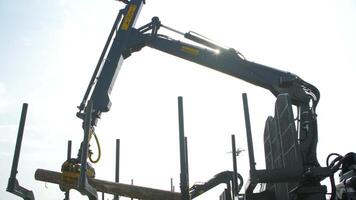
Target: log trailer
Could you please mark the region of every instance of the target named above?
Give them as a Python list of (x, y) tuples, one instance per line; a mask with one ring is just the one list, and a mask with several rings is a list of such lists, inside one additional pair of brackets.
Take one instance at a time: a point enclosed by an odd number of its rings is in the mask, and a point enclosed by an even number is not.
[[(326, 178), (331, 178), (331, 200), (342, 200), (355, 199), (356, 179), (356, 157), (353, 152), (344, 156), (336, 154), (329, 154), (337, 157), (326, 167), (321, 167), (317, 159), (316, 150), (318, 139), (317, 119), (316, 108), (320, 98), (319, 89), (294, 74), (246, 60), (242, 54), (233, 48), (226, 48), (199, 34), (191, 31), (184, 33), (162, 24), (158, 17), (153, 17), (151, 21), (143, 26), (135, 29), (135, 23), (144, 4), (145, 0), (121, 0), (126, 5), (118, 14), (90, 81), (76, 115), (83, 120), (84, 139), (79, 150), (78, 157), (65, 162), (62, 167), (62, 178), (69, 182), (78, 182), (76, 189), (88, 196), (90, 200), (97, 200), (96, 192), (89, 180), (95, 176), (94, 168), (90, 167), (87, 160), (91, 155), (88, 144), (89, 139), (92, 135), (96, 138), (95, 129), (102, 114), (109, 111), (111, 106), (110, 95), (118, 73), (125, 59), (129, 58), (131, 54), (139, 51), (146, 46), (232, 76), (268, 90), (277, 97), (275, 118), (269, 117), (266, 122), (265, 137), (266, 170), (257, 170), (251, 167), (250, 176), (246, 184), (245, 194), (233, 198), (251, 200), (326, 200), (327, 188), (319, 183)], [(219, 184), (231, 179), (226, 172), (201, 185), (194, 185), (190, 190), (190, 200)], [(162, 27), (182, 36), (191, 41), (191, 43), (180, 41), (158, 33)], [(340, 185), (336, 185), (334, 179), (334, 173), (341, 169)], [(258, 184), (266, 184), (265, 190), (256, 192), (255, 189)], [(293, 119), (292, 105), (297, 106), (297, 119)], [(277, 109), (282, 106), (289, 111), (289, 117)], [(289, 124), (286, 132), (282, 127), (282, 124)], [(290, 150), (283, 150), (287, 144)], [(233, 189), (240, 190), (240, 186)]]

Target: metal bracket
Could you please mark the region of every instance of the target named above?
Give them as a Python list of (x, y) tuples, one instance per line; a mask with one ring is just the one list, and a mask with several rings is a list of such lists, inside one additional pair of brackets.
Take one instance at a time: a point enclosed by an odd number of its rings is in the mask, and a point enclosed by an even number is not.
[(23, 198), (25, 200), (35, 200), (34, 195), (32, 191), (28, 190), (27, 189), (20, 186), (18, 181), (16, 178), (20, 153), (23, 135), (26, 118), (27, 111), (28, 105), (27, 103), (24, 103), (22, 109), (22, 110), (18, 132), (18, 133), (13, 160), (10, 177), (8, 181), (8, 183), (6, 191)]
[(8, 185), (6, 191), (7, 191), (13, 194), (23, 198), (25, 200), (35, 200), (33, 192), (19, 185), (18, 180), (15, 178), (9, 178)]

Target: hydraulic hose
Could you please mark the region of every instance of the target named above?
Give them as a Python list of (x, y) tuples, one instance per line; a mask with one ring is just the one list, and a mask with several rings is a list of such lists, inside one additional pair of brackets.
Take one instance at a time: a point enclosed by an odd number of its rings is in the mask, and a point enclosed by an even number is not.
[(95, 139), (97, 145), (98, 155), (96, 159), (94, 160), (92, 157), (93, 153), (90, 149), (89, 152), (89, 156), (88, 156), (90, 161), (93, 163), (98, 163), (101, 157), (101, 149), (99, 141), (97, 136), (95, 132), (93, 131), (91, 131), (91, 135), (93, 135)]

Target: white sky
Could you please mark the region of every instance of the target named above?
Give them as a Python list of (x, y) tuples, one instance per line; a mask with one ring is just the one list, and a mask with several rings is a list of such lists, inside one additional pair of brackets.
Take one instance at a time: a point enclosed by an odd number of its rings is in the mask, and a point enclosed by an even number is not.
[[(99, 179), (114, 180), (115, 138), (121, 138), (121, 161), (120, 182), (129, 183), (132, 178), (137, 185), (170, 190), (170, 177), (174, 178), (175, 188), (179, 191), (179, 164), (177, 96), (184, 96), (185, 128), (189, 148), (190, 183), (206, 181), (219, 172), (232, 169), (230, 138), (230, 134), (237, 134), (237, 147), (246, 148), (241, 92), (248, 92), (256, 159), (259, 168), (264, 168), (264, 156), (262, 139), (265, 120), (274, 111), (274, 96), (267, 91), (231, 77), (148, 48), (146, 48), (125, 60), (112, 93), (113, 106), (109, 113), (104, 113), (98, 125), (97, 132), (102, 145), (103, 159), (95, 167)], [(33, 189), (37, 199), (64, 199), (57, 185), (46, 184), (33, 180), (35, 169), (40, 168), (59, 171), (62, 163), (66, 158), (66, 144), (69, 139), (73, 140), (73, 157), (77, 152), (82, 136), (81, 121), (75, 117), (76, 107), (80, 102), (118, 10), (124, 5), (114, 1), (84, 0), (71, 1), (67, 0), (55, 1), (0, 1), (0, 94), (0, 199), (19, 199), (5, 191), (10, 171), (22, 102), (29, 102), (29, 108), (19, 167), (18, 179), (21, 185)], [(356, 62), (354, 58), (356, 51), (356, 2), (351, 0), (339, 1), (292, 1), (224, 0), (220, 1), (188, 0), (173, 1), (147, 0), (136, 26), (140, 26), (149, 22), (153, 16), (158, 16), (163, 24), (185, 32), (192, 30), (241, 51), (249, 60), (294, 73), (318, 87), (321, 93), (321, 100), (317, 109), (319, 126), (319, 141), (318, 150), (319, 162), (324, 166), (326, 156), (331, 152), (346, 153), (354, 150), (354, 144), (355, 82)], [(238, 170), (246, 176), (248, 171), (247, 152), (238, 158)], [(217, 199), (222, 190), (222, 186), (204, 195), (198, 199)], [(73, 191), (72, 199), (87, 199)]]

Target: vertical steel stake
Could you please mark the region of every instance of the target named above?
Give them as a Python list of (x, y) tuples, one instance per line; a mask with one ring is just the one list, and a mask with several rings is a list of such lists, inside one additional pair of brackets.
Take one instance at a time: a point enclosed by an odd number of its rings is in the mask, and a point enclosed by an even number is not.
[[(67, 160), (68, 162), (71, 158), (72, 141), (70, 139), (67, 144)], [(65, 192), (65, 199), (63, 200), (69, 200), (70, 197), (69, 188), (68, 191)]]
[(67, 160), (68, 162), (71, 158), (71, 152), (72, 146), (72, 142), (73, 141), (69, 140), (67, 146)]
[(247, 95), (248, 94), (244, 93), (242, 95), (243, 100), (244, 112), (245, 119), (245, 123), (247, 138), (248, 149), (250, 166), (250, 172), (254, 173), (256, 170), (255, 165), (256, 165), (254, 156), (254, 152), (253, 145), (251, 129), (249, 111), (248, 104)]
[(188, 156), (188, 144), (187, 137), (184, 137), (185, 151), (185, 157), (186, 161), (185, 159), (186, 165), (186, 178), (188, 190), (189, 192), (189, 163), (188, 159), (189, 161)]
[(178, 103), (179, 123), (179, 133), (180, 153), (180, 163), (181, 169), (180, 178), (181, 198), (183, 200), (189, 200), (189, 190), (188, 175), (187, 156), (186, 144), (184, 134), (184, 125), (183, 106), (183, 101), (182, 97), (178, 97)]
[(25, 200), (35, 200), (34, 195), (32, 191), (27, 190), (27, 189), (20, 186), (16, 177), (18, 166), (19, 159), (21, 148), (24, 130), (25, 123), (26, 119), (28, 104), (24, 102), (22, 109), (21, 115), (18, 132), (15, 149), (13, 160), (10, 177), (8, 181), (8, 183), (6, 191), (7, 191), (18, 196), (23, 198)]
[[(133, 185), (133, 179), (131, 179), (131, 185)], [(133, 198), (130, 199), (133, 200)]]
[[(115, 182), (118, 183), (119, 183), (119, 174), (120, 158), (120, 139), (116, 139), (116, 161), (115, 176)], [(119, 198), (119, 196), (118, 195), (114, 195), (114, 199), (112, 200), (118, 200)]]
[(236, 152), (235, 135), (231, 135), (232, 148), (232, 152), (233, 168), (233, 176), (232, 185), (233, 197), (239, 196), (238, 195), (238, 186), (237, 169), (236, 156), (237, 156)]
[(20, 122), (18, 130), (18, 135), (15, 148), (14, 156), (11, 170), (11, 174), (10, 178), (15, 178), (17, 173), (18, 165), (20, 154), (22, 142), (24, 130), (26, 118), (28, 106), (28, 104), (24, 103), (22, 109), (21, 115)]
[(169, 191), (174, 192), (173, 179), (172, 177), (170, 180), (171, 190)]

